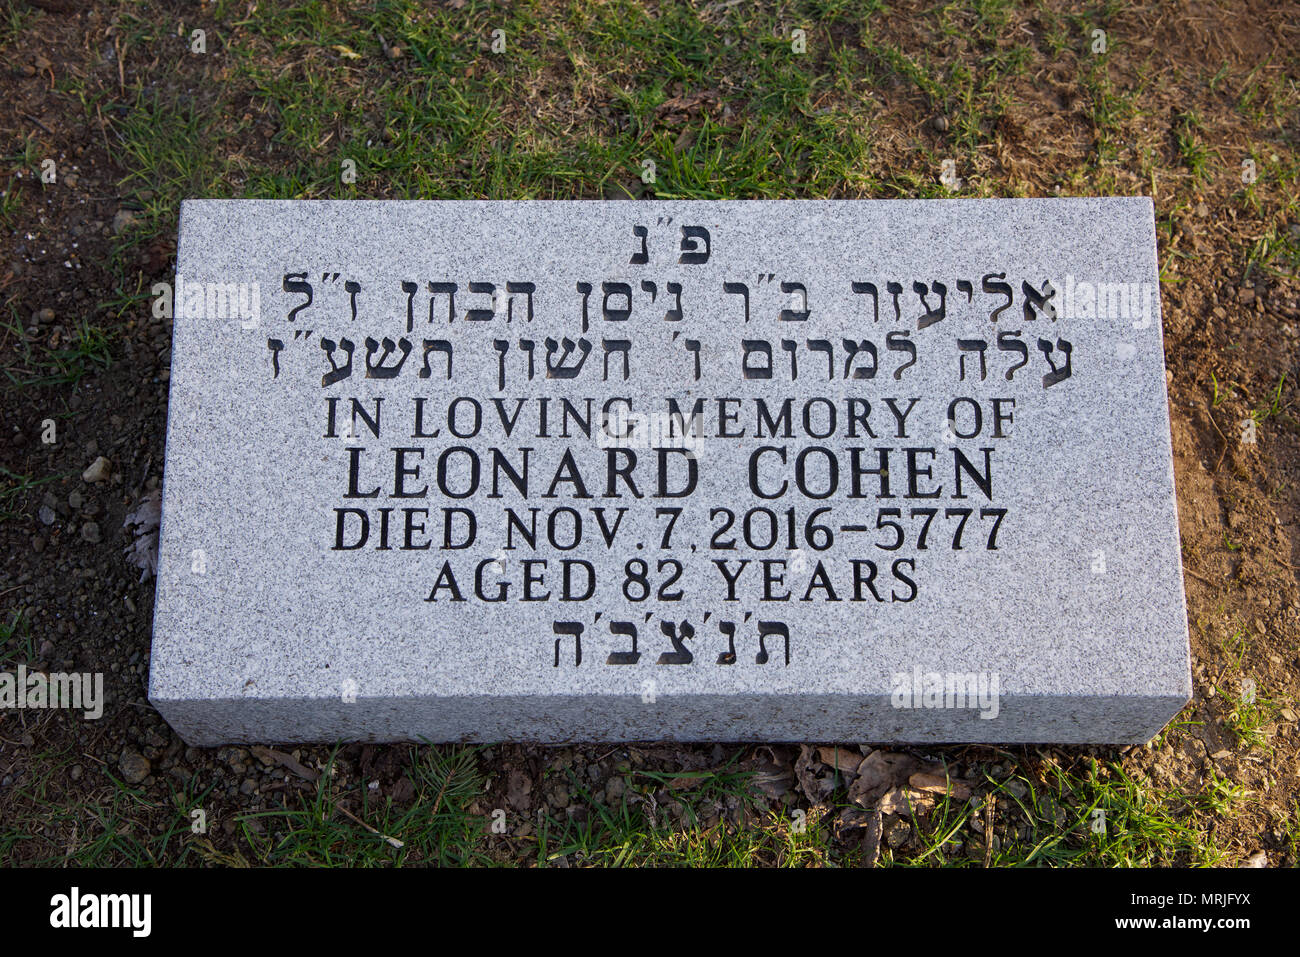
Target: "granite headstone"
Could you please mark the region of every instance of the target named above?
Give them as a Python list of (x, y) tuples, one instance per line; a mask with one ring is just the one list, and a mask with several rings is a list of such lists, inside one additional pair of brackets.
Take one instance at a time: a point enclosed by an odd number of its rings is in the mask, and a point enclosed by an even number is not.
[(188, 742), (429, 741), (766, 740), (1113, 743), (1149, 740), (1190, 698), (1188, 639), (1170, 442), (1152, 202), (1146, 198), (914, 201), (543, 202), (185, 201), (173, 295), (173, 342), (150, 700)]

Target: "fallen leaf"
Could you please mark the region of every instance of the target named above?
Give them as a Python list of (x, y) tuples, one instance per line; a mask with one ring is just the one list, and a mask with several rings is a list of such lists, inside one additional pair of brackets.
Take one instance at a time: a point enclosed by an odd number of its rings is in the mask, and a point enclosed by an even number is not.
[(532, 782), (524, 773), (518, 770), (513, 770), (508, 774), (507, 785), (507, 800), (516, 811), (527, 812), (531, 807), (530, 793), (532, 789)]
[(842, 843), (848, 843), (857, 837), (856, 832), (873, 827), (877, 828), (877, 844), (879, 839), (879, 820), (882, 814), (878, 808), (864, 809), (849, 807), (841, 810), (833, 821), (832, 826), (835, 839)]
[(836, 820), (837, 829), (844, 830), (858, 829), (868, 826), (873, 817), (878, 813), (878, 809), (865, 809), (849, 807), (841, 811)]
[(876, 750), (862, 761), (857, 770), (857, 777), (848, 788), (848, 795), (851, 800), (863, 807), (871, 807), (889, 791), (905, 781), (913, 774), (924, 771), (939, 770), (938, 766), (928, 765), (921, 760), (905, 754)]
[(719, 101), (719, 92), (715, 89), (708, 89), (691, 94), (674, 96), (658, 106), (656, 110), (656, 115), (668, 125), (677, 125), (685, 121), (695, 114), (710, 106), (716, 107)]
[(712, 777), (712, 773), (707, 772), (695, 774), (684, 774), (672, 779), (665, 786), (671, 790), (688, 790), (697, 787)]
[(864, 854), (863, 867), (875, 868), (880, 852), (880, 844), (883, 831), (883, 816), (879, 807), (867, 812), (870, 816), (868, 820), (863, 840), (863, 850)]
[(834, 773), (822, 775), (816, 774), (816, 769), (823, 766), (815, 759), (816, 751), (810, 745), (801, 745), (801, 753), (795, 764), (795, 775), (800, 787), (808, 801), (815, 807), (821, 807), (835, 788)]
[(156, 575), (158, 558), (158, 533), (161, 517), (160, 490), (155, 489), (146, 495), (124, 519), (123, 527), (131, 529), (133, 536), (132, 542), (124, 549), (128, 562), (142, 571), (140, 582), (152, 575)]
[(920, 791), (931, 792), (937, 795), (949, 794), (953, 799), (960, 801), (968, 800), (972, 793), (970, 785), (966, 781), (950, 779), (943, 775), (921, 772), (911, 775), (908, 779), (910, 786)]
[(319, 779), (320, 772), (306, 767), (299, 762), (290, 754), (260, 746), (255, 746), (249, 749), (252, 754), (264, 763), (278, 764), (284, 767), (302, 779), (313, 782)]
[(769, 763), (763, 763), (756, 768), (750, 780), (769, 799), (778, 800), (785, 796), (790, 790), (794, 783), (794, 775), (790, 767)]
[(898, 787), (892, 789), (882, 796), (879, 803), (879, 809), (882, 814), (899, 814), (911, 817), (914, 811), (924, 812), (934, 807), (935, 801), (934, 797), (930, 793), (907, 787)]
[(834, 768), (846, 775), (856, 775), (858, 767), (864, 759), (860, 752), (838, 747), (823, 747), (817, 749), (819, 757), (822, 763)]

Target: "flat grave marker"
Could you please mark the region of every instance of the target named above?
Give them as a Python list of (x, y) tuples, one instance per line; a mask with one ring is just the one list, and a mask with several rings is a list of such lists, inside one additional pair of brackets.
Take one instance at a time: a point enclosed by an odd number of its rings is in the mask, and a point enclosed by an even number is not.
[(150, 701), (190, 743), (407, 740), (458, 741), (768, 740), (1113, 743), (1147, 741), (1190, 699), (1189, 655), (1168, 417), (1152, 203), (1146, 198), (915, 201), (553, 202), (185, 201), (181, 215)]

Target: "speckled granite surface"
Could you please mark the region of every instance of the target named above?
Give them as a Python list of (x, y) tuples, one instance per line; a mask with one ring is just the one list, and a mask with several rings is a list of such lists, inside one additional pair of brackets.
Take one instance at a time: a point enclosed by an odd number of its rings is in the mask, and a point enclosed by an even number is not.
[[(368, 202), (188, 201), (183, 205), (150, 700), (189, 742), (360, 740), (739, 740), (1135, 742), (1152, 737), (1190, 697), (1189, 657), (1166, 397), (1152, 203), (1139, 199), (839, 202)], [(612, 413), (608, 431), (664, 428), (672, 399), (686, 413), (702, 400), (692, 439), (601, 438), (602, 412)]]

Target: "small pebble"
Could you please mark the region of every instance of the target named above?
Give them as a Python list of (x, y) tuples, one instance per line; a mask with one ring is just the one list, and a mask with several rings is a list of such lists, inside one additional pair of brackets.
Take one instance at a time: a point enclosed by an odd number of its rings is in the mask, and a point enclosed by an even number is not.
[(96, 483), (104, 481), (109, 478), (111, 471), (111, 464), (108, 459), (103, 456), (98, 456), (83, 473), (83, 480), (89, 483)]
[(138, 784), (144, 781), (149, 775), (151, 771), (151, 765), (148, 759), (137, 752), (127, 750), (122, 753), (118, 765), (124, 780), (129, 784)]
[(886, 842), (890, 847), (897, 848), (906, 843), (911, 834), (911, 826), (908, 822), (901, 820), (894, 820), (888, 826), (886, 830)]

